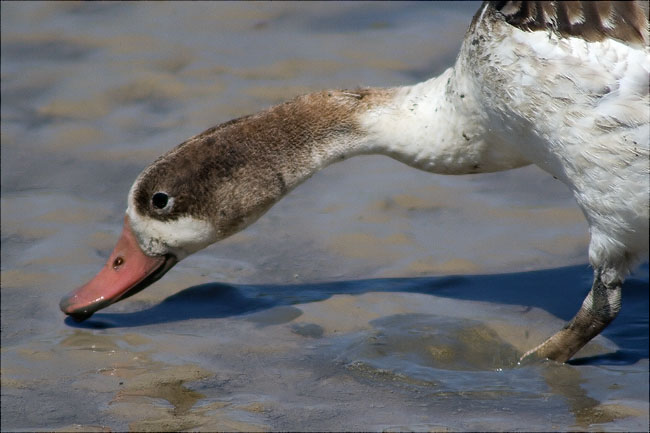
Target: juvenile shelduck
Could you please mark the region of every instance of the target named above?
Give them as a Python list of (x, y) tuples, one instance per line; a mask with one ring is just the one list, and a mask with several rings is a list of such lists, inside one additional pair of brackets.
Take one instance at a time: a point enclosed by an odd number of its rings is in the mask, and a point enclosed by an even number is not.
[(501, 171), (533, 163), (569, 186), (590, 227), (589, 260), (594, 269), (594, 284), (575, 317), (559, 332), (523, 355), (566, 361), (613, 320), (621, 307), (621, 284), (631, 268), (648, 256), (650, 103), (649, 93), (650, 53), (648, 46), (648, 11), (646, 2), (556, 2), (488, 1), (479, 8), (467, 32), (455, 64), (439, 76), (409, 87), (322, 91), (305, 95), (258, 113), (223, 123), (192, 137), (152, 163), (138, 177), (130, 190), (122, 235), (105, 266), (94, 279), (61, 299), (61, 311), (81, 321), (96, 311), (147, 287), (185, 257), (248, 226), (296, 186), (327, 165), (359, 154), (384, 154), (423, 171), (455, 175)]

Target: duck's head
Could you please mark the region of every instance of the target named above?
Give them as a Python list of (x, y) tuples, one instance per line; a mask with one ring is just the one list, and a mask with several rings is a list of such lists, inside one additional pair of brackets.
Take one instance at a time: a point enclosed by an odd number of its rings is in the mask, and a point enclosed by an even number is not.
[(160, 278), (180, 260), (194, 252), (217, 240), (217, 231), (208, 218), (190, 213), (195, 210), (188, 204), (192, 199), (201, 200), (190, 194), (186, 185), (178, 182), (169, 182), (173, 179), (182, 181), (183, 179), (165, 172), (166, 164), (154, 164), (141, 174), (131, 188), (122, 233), (113, 251), (101, 271), (89, 282), (65, 296), (60, 303), (61, 310), (79, 321), (87, 318), (96, 311), (142, 290)]
[(345, 156), (360, 153), (351, 143), (363, 143), (361, 129), (356, 119), (356, 112), (366, 112), (370, 106), (386, 100), (390, 91), (374, 92), (361, 90), (355, 94), (342, 91), (324, 91), (302, 96), (259, 113), (223, 123), (187, 140), (154, 162), (139, 175), (130, 191), (122, 235), (106, 264), (94, 279), (64, 297), (60, 304), (62, 311), (78, 320), (83, 320), (98, 310), (140, 291), (164, 275), (175, 263), (210, 244), (237, 232), (252, 223), (288, 192), (320, 168)]
[(79, 321), (89, 318), (94, 312), (140, 291), (159, 279), (179, 261), (191, 254), (242, 229), (263, 214), (284, 193), (256, 156), (248, 147), (229, 139), (228, 134), (208, 131), (187, 141), (154, 162), (139, 175), (130, 190), (122, 234), (108, 260), (99, 273), (86, 284), (64, 296), (60, 303), (61, 310)]

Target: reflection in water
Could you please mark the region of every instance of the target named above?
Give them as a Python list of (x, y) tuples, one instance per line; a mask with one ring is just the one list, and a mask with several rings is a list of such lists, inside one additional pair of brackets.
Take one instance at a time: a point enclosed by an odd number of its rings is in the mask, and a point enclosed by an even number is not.
[(544, 379), (554, 393), (564, 396), (567, 400), (570, 409), (576, 419), (576, 426), (579, 428), (585, 428), (592, 424), (597, 424), (614, 421), (615, 417), (614, 414), (606, 412), (598, 408), (600, 402), (592, 398), (588, 397), (584, 389), (580, 386), (584, 381), (581, 377), (580, 371), (574, 367), (569, 365), (561, 365), (549, 362), (542, 372)]
[(466, 371), (492, 371), (505, 368), (513, 368), (517, 363), (519, 354), (511, 345), (499, 338), (495, 332), (482, 323), (472, 320), (416, 314), (389, 316), (373, 321), (374, 331), (360, 342), (354, 344), (353, 349), (360, 358), (384, 364), (389, 363), (391, 358), (397, 361), (396, 365), (404, 361), (434, 369)]

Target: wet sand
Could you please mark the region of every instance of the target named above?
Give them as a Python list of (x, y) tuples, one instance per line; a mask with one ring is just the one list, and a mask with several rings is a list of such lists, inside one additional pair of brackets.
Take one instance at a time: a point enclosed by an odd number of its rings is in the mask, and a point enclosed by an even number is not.
[(590, 286), (587, 225), (564, 185), (534, 167), (486, 175), (447, 177), (420, 172), (383, 157), (359, 157), (331, 166), (300, 186), (250, 228), (181, 262), (154, 286), (77, 324), (65, 318), (58, 308), (59, 297), (96, 274), (119, 236), (127, 192), (135, 176), (156, 157), (188, 137), (216, 124), (315, 89), (406, 85), (435, 75), (451, 64), (477, 4), (377, 3), (100, 3), (2, 3), (2, 168), (2, 353), (2, 431), (206, 431), (335, 430), (422, 431), (511, 430), (648, 431), (648, 264), (644, 264), (624, 285), (622, 311), (614, 323), (567, 365), (545, 362), (516, 365), (517, 357), (556, 331), (576, 312)]

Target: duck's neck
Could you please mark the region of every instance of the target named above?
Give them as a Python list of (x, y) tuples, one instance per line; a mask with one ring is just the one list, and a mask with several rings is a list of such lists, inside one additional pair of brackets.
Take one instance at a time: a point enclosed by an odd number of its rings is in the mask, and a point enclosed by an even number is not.
[(416, 85), (394, 89), (391, 101), (358, 114), (359, 123), (366, 134), (365, 139), (368, 152), (384, 154), (416, 168), (439, 174), (463, 174), (490, 171), (497, 169), (492, 162), (486, 159), (486, 142), (485, 123), (473, 92), (466, 80), (459, 79), (455, 70), (451, 67), (440, 76)]
[(162, 172), (173, 169), (173, 179), (183, 179), (184, 188), (194, 191), (210, 191), (200, 195), (201, 199), (192, 202), (193, 212), (229, 226), (217, 228), (223, 237), (251, 223), (290, 190), (327, 165), (361, 154), (384, 154), (417, 168), (436, 173), (458, 174), (494, 171), (522, 165), (521, 161), (511, 160), (488, 143), (483, 120), (471, 90), (458, 79), (452, 68), (438, 77), (414, 86), (389, 89), (364, 89), (352, 91), (323, 91), (302, 96), (254, 115), (227, 122), (192, 138), (175, 149), (143, 173), (143, 178), (166, 178)]
[[(287, 166), (299, 176), (293, 177), (287, 172), (294, 185), (329, 164), (360, 154), (382, 154), (419, 169), (438, 174), (464, 174), (504, 170), (527, 164), (522, 158), (497, 144), (493, 144), (494, 137), (486, 128), (486, 120), (470, 81), (450, 67), (440, 76), (418, 84), (399, 88), (320, 92), (301, 97), (263, 113), (259, 120), (268, 121), (267, 125), (277, 132), (277, 137), (287, 137), (284, 142), (291, 156), (290, 161), (300, 162)], [(295, 157), (299, 148), (312, 158)]]

